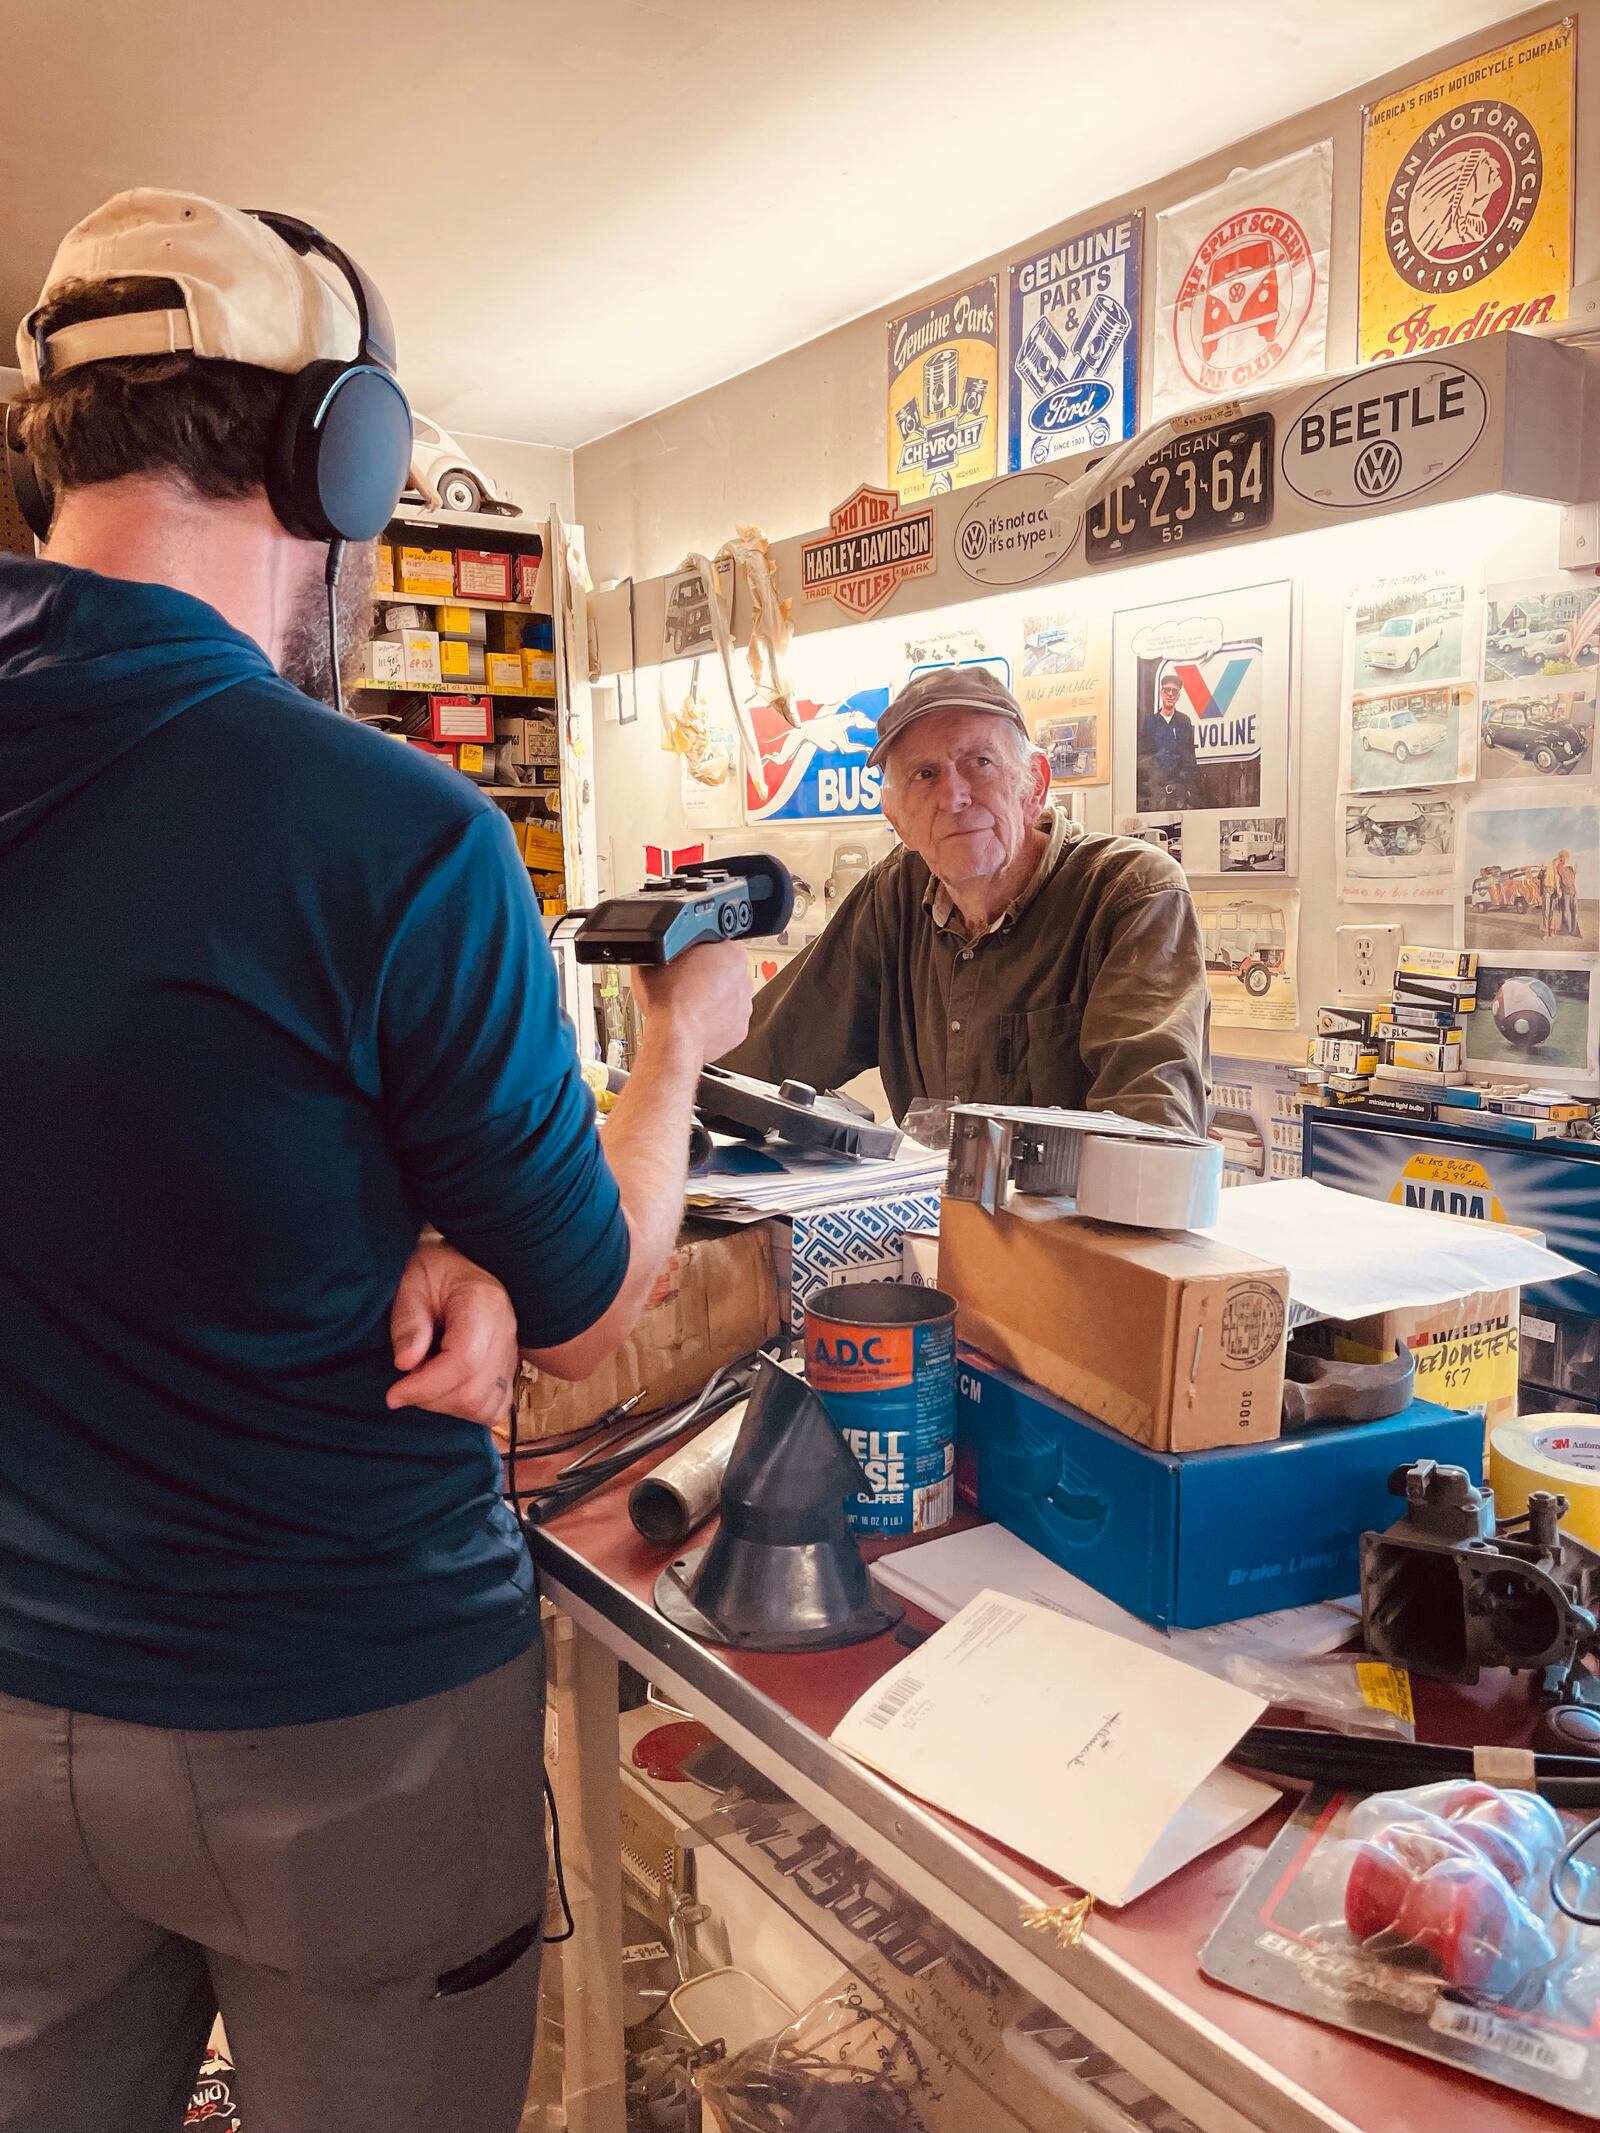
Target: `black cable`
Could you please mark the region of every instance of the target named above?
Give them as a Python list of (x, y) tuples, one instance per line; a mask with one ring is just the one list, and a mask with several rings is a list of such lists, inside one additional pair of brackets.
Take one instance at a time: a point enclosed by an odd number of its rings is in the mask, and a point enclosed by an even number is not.
[(336, 538), (329, 543), (325, 571), (330, 658), (335, 710), (342, 716), (345, 712), (338, 624), (337, 587), (346, 545), (343, 539)]
[(566, 1890), (562, 1857), (559, 1816), (554, 1793), (547, 1770), (543, 1774), (544, 1793), (548, 1806), (552, 1830), (551, 1863), (565, 1925), (563, 1932), (543, 1936), (543, 1945), (556, 1945), (571, 1940), (575, 1933), (575, 1922)]
[(1600, 1832), (1600, 1819), (1595, 1819), (1583, 1826), (1564, 1847), (1551, 1870), (1549, 1883), (1551, 1899), (1558, 1910), (1581, 1927), (1600, 1928), (1600, 1914), (1581, 1910), (1565, 1898), (1561, 1891), (1561, 1880), (1575, 1864), (1580, 1854)]

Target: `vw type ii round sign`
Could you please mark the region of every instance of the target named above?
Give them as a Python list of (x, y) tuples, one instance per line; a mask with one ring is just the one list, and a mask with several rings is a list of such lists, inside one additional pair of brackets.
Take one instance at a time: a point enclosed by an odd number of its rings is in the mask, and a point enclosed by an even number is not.
[(954, 549), (957, 565), (969, 579), (984, 586), (1003, 587), (1032, 583), (1060, 565), (1075, 544), (1082, 514), (1068, 502), (1068, 482), (1044, 471), (1028, 471), (1004, 477), (986, 487), (965, 511), (956, 530)]
[(1428, 359), (1412, 359), (1347, 380), (1314, 399), (1288, 427), (1282, 449), (1281, 477), (1296, 494), (1313, 505), (1339, 510), (1361, 509), (1406, 500), (1435, 485), (1462, 463), (1481, 438), (1488, 416), (1488, 398), (1477, 377), (1460, 366)]

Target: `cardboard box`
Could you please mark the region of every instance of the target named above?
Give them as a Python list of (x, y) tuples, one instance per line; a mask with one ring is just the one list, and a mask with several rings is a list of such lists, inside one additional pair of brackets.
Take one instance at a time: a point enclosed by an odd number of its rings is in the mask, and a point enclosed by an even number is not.
[(405, 679), (407, 687), (438, 686), (443, 680), (440, 658), (440, 641), (436, 632), (425, 630), (407, 630), (402, 633), (401, 641), (404, 651)]
[(512, 748), (512, 761), (519, 766), (530, 767), (556, 764), (558, 757), (558, 737), (554, 722), (550, 718), (530, 717), (499, 718), (496, 723), (496, 737)]
[(395, 553), (395, 587), (400, 593), (423, 598), (448, 598), (455, 590), (455, 558), (452, 550), (402, 546)]
[(395, 561), (393, 547), (385, 542), (377, 542), (374, 552), (374, 574), (373, 589), (374, 597), (382, 597), (393, 592), (395, 588)]
[(1381, 1362), (1393, 1357), (1397, 1343), (1403, 1343), (1415, 1356), (1415, 1397), (1456, 1408), (1483, 1407), (1487, 1426), (1516, 1416), (1520, 1355), (1520, 1290), (1512, 1289), (1474, 1293), (1441, 1305), (1390, 1311), (1354, 1321), (1324, 1321), (1305, 1327), (1296, 1336), (1297, 1347), (1343, 1360)]
[(1385, 1006), (1363, 1007), (1348, 1007), (1340, 1005), (1322, 1005), (1316, 1011), (1315, 1033), (1320, 1038), (1351, 1038), (1371, 1040), (1378, 1032), (1380, 1022), (1388, 1011)]
[(564, 881), (564, 844), (560, 832), (537, 822), (530, 821), (519, 826), (518, 837), (523, 858), (530, 871), (548, 873)]
[(455, 581), (452, 589), (463, 597), (508, 601), (512, 598), (513, 559), (508, 552), (462, 548), (455, 550)]
[(481, 686), (486, 680), (485, 655), (482, 647), (462, 640), (440, 636), (439, 651), (442, 678), (447, 682), (458, 681)]
[(1477, 950), (1465, 950), (1427, 945), (1404, 945), (1397, 951), (1396, 972), (1438, 978), (1475, 979), (1478, 963)]
[(533, 605), (536, 601), (539, 576), (542, 568), (542, 556), (519, 553), (515, 560), (515, 597), (518, 602), (525, 605)]
[(365, 660), (365, 679), (376, 685), (390, 687), (404, 687), (406, 680), (406, 663), (404, 645), (397, 639), (379, 637), (370, 640), (366, 647)]
[(431, 607), (412, 602), (386, 602), (379, 610), (379, 628), (383, 634), (399, 639), (407, 630), (427, 630), (434, 627), (434, 611)]
[(1415, 1071), (1443, 1074), (1462, 1068), (1462, 1048), (1459, 1042), (1432, 1042), (1410, 1038), (1390, 1039), (1385, 1047), (1383, 1064)]
[(1437, 977), (1419, 974), (1408, 974), (1397, 971), (1394, 978), (1394, 1004), (1397, 1009), (1415, 1005), (1447, 1010), (1453, 1017), (1476, 1010), (1476, 978)]
[(908, 1231), (904, 1237), (902, 1279), (907, 1285), (936, 1287), (938, 1279), (938, 1257), (939, 1235), (936, 1227), (929, 1231)]
[[(519, 1433), (524, 1442), (578, 1428), (644, 1388), (651, 1410), (688, 1399), (700, 1390), (713, 1369), (744, 1355), (780, 1331), (783, 1312), (779, 1273), (779, 1225), (770, 1221), (735, 1228), (687, 1223), (653, 1300), (624, 1346), (590, 1378), (573, 1385), (522, 1366), (516, 1388)], [(520, 1476), (524, 1486), (533, 1478), (531, 1472)]]
[(487, 758), (485, 748), (481, 743), (461, 742), (454, 749), (456, 768), (463, 773), (481, 782), (492, 782), (492, 761)]
[(1346, 1597), (1359, 1589), (1359, 1535), (1392, 1525), (1401, 1507), (1387, 1487), (1393, 1469), (1423, 1458), (1463, 1466), (1477, 1482), (1484, 1466), (1481, 1418), (1422, 1402), (1384, 1421), (1295, 1433), (1277, 1440), (1187, 1456), (1150, 1450), (966, 1349), (958, 1361), (958, 1456), (975, 1457), (980, 1510), (1140, 1618), (1168, 1628), (1197, 1628), (1281, 1608)]
[(521, 653), (524, 684), (533, 695), (555, 699), (555, 665), (553, 652), (534, 648), (524, 648)]
[(957, 1299), (960, 1337), (1123, 1434), (1161, 1450), (1182, 1451), (1271, 1440), (1280, 1429), (1288, 1292), (1286, 1270), (1194, 1233), (1136, 1230), (1028, 1208), (1026, 1202), (995, 1216), (968, 1202), (945, 1201), (942, 1211), (939, 1285)]
[(489, 617), (484, 611), (442, 602), (435, 610), (435, 625), (442, 638), (460, 639), (479, 646), (486, 646)]
[(854, 1200), (796, 1213), (789, 1219), (786, 1275), (791, 1332), (803, 1334), (806, 1302), (812, 1295), (830, 1286), (859, 1282), (898, 1281), (903, 1278), (905, 1234), (935, 1228), (940, 1223), (940, 1194), (936, 1188), (903, 1193), (874, 1200)]
[(500, 653), (488, 652), (485, 657), (485, 673), (488, 687), (495, 693), (528, 694), (525, 682), (521, 653)]
[(1378, 1054), (1362, 1038), (1316, 1037), (1308, 1040), (1307, 1058), (1309, 1062), (1327, 1069), (1354, 1075), (1369, 1075), (1378, 1064)]
[(494, 738), (492, 707), (485, 696), (447, 696), (441, 695), (429, 698), (431, 737), (440, 742), (464, 742), (480, 744), (480, 763), (482, 744), (492, 745)]

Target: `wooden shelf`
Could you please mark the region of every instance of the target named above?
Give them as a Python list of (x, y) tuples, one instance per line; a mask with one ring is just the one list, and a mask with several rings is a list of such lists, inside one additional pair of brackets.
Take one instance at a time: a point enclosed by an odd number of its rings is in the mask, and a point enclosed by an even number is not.
[(468, 528), (477, 531), (488, 530), (515, 535), (524, 540), (537, 540), (542, 548), (545, 543), (545, 521), (530, 517), (527, 513), (456, 512), (401, 503), (389, 524)]
[(525, 703), (539, 710), (554, 715), (557, 707), (555, 699), (536, 696), (526, 691), (492, 687), (485, 684), (463, 680), (433, 684), (406, 682), (395, 684), (382, 684), (366, 679), (359, 679), (348, 686), (369, 693), (398, 694), (441, 694), (455, 696), (488, 696)]
[(553, 614), (550, 609), (512, 601), (500, 601), (434, 593), (376, 592), (371, 596), (375, 605), (454, 606), (475, 610), (531, 616)]

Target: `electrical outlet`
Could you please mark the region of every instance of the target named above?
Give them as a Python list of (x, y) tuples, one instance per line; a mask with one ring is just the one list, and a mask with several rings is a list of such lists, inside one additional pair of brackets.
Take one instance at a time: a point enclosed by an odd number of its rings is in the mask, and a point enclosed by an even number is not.
[(1337, 989), (1341, 997), (1354, 999), (1381, 998), (1389, 992), (1403, 932), (1398, 924), (1340, 925), (1336, 930), (1336, 967)]

